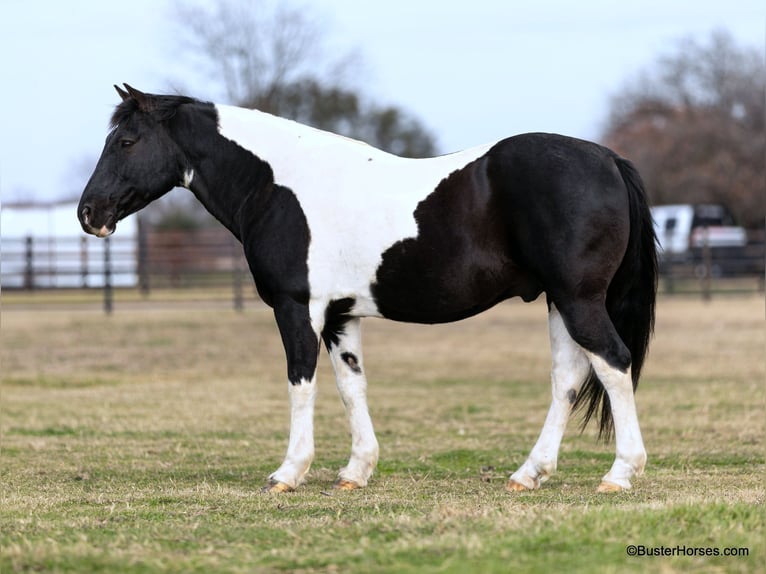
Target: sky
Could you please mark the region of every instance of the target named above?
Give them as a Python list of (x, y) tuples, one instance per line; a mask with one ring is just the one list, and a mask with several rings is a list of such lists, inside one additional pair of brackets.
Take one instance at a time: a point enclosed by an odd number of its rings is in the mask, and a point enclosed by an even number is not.
[[(707, 39), (713, 30), (727, 30), (739, 45), (763, 50), (766, 33), (766, 4), (761, 0), (536, 0), (472, 0), (464, 3), (447, 0), (297, 0), (290, 4), (301, 6), (319, 22), (325, 59), (340, 54), (357, 53), (353, 85), (376, 103), (398, 105), (416, 116), (432, 131), (443, 154), (529, 131), (550, 131), (597, 141), (608, 115), (610, 97), (664, 54), (673, 53), (681, 38)], [(0, 7), (0, 202), (49, 201), (78, 197), (100, 153), (107, 132), (109, 116), (119, 100), (112, 84), (126, 82), (145, 92), (168, 93), (183, 85), (189, 95), (225, 103), (223, 90), (186, 50), (182, 37), (185, 23), (176, 10), (177, 0), (66, 0), (2, 0)]]

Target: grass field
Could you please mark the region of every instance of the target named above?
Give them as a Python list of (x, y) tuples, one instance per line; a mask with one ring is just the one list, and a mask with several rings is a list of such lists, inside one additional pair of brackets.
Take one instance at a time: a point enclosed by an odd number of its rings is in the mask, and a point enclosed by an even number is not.
[[(571, 423), (559, 457), (559, 472), (539, 491), (509, 495), (503, 488), (507, 475), (523, 462), (541, 427), (549, 403), (549, 358), (544, 303), (508, 302), (479, 317), (452, 325), (424, 327), (369, 320), (364, 323), (371, 409), (381, 447), (381, 461), (368, 489), (335, 493), (330, 486), (351, 448), (348, 430), (326, 357), (321, 358), (316, 424), (317, 455), (307, 485), (286, 495), (261, 494), (260, 486), (281, 461), (289, 432), (284, 354), (269, 309), (251, 305), (241, 314), (210, 304), (123, 304), (108, 318), (93, 304), (46, 305), (44, 311), (4, 294), (2, 322), (2, 504), (0, 508), (0, 572), (550, 572), (757, 572), (766, 568), (764, 513), (765, 330), (762, 297), (722, 298), (707, 303), (667, 297), (659, 301), (657, 332), (636, 401), (649, 457), (646, 475), (635, 480), (632, 492), (598, 496), (594, 490), (613, 460), (613, 445), (597, 443), (592, 428), (581, 435)], [(627, 545), (666, 550), (676, 556), (627, 556)], [(689, 556), (698, 549), (722, 553), (729, 548), (748, 548), (749, 556)]]

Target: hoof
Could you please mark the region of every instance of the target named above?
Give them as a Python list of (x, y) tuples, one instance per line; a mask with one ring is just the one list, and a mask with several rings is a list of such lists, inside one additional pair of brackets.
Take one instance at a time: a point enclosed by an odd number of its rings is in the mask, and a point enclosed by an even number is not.
[(290, 492), (294, 490), (293, 488), (283, 482), (271, 480), (263, 488), (262, 486), (261, 492), (268, 493), (281, 493)]
[(519, 492), (531, 490), (531, 489), (524, 485), (512, 479), (510, 479), (505, 486), (505, 490), (508, 492)]
[(617, 484), (610, 482), (606, 481), (602, 481), (598, 487), (597, 490), (598, 493), (610, 493), (621, 492), (627, 489)]
[(355, 490), (361, 488), (361, 486), (355, 482), (347, 479), (338, 478), (333, 485), (334, 490)]

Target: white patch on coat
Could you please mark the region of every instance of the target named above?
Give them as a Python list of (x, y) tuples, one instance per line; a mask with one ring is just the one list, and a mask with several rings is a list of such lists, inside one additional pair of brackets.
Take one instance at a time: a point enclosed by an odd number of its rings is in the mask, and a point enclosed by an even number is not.
[(181, 185), (183, 187), (189, 189), (194, 177), (194, 169), (188, 169), (184, 171), (183, 178)]
[(631, 488), (630, 480), (633, 476), (642, 475), (647, 457), (638, 420), (630, 368), (625, 371), (621, 371), (609, 365), (605, 360), (589, 351), (585, 351), (598, 377), (602, 383), (609, 397), (613, 419), (615, 438), (616, 458), (609, 472), (603, 477), (602, 481), (616, 485), (626, 490)]
[(271, 165), (276, 183), (291, 189), (297, 198), (307, 220), (311, 235), (308, 258), (309, 279), (312, 301), (312, 321), (321, 321), (314, 313), (323, 313), (328, 301), (348, 297), (356, 298), (356, 305), (352, 311), (356, 316), (380, 316), (370, 291), (384, 251), (399, 241), (417, 236), (417, 224), (413, 215), (418, 203), (430, 194), (445, 177), (485, 154), (495, 144), (488, 144), (453, 154), (425, 159), (407, 159), (390, 154), (363, 143), (258, 111), (218, 105), (220, 133)]

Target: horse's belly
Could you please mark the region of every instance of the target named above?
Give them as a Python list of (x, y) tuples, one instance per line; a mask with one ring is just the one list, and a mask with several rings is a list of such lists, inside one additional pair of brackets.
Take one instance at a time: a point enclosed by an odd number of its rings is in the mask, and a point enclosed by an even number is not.
[(427, 262), (405, 255), (398, 262), (385, 257), (377, 275), (377, 282), (370, 287), (377, 309), (382, 316), (393, 320), (423, 323), (438, 323), (455, 321), (477, 314), (510, 297), (520, 296), (527, 300), (535, 299), (541, 291), (536, 281), (512, 261), (499, 255), (491, 256), (474, 254), (473, 258), (438, 256)]

